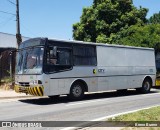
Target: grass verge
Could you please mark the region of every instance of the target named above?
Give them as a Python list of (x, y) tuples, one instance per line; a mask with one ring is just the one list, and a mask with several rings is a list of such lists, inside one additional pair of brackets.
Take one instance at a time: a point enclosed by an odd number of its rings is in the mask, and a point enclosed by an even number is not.
[[(154, 107), (149, 109), (141, 110), (137, 112), (132, 113), (119, 116), (108, 119), (108, 121), (128, 121), (143, 122), (158, 121), (160, 121), (160, 106), (158, 107)], [(160, 130), (160, 127), (124, 127), (126, 128), (122, 128), (122, 130), (138, 130), (136, 129), (141, 130)], [(160, 99), (156, 99), (154, 100), (158, 100)]]
[[(119, 116), (112, 118), (109, 119), (109, 121), (160, 121), (160, 106), (158, 107), (151, 108), (149, 109), (141, 110), (137, 112), (132, 113)], [(157, 100), (159, 99), (154, 99)]]

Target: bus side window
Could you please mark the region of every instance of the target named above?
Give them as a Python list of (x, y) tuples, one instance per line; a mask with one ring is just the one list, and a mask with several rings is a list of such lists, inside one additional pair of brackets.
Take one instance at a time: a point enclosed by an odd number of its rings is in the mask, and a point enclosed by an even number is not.
[(59, 65), (71, 65), (71, 52), (69, 50), (65, 49), (59, 49), (57, 55), (57, 60), (59, 61), (57, 61)]
[(75, 66), (95, 66), (97, 65), (96, 54), (96, 50), (95, 46), (83, 46), (77, 45), (73, 47), (73, 51), (74, 63)]
[(72, 56), (72, 52), (70, 48), (56, 48), (56, 49), (53, 47), (49, 47), (47, 51), (47, 55), (46, 53), (47, 58), (46, 61), (47, 59), (47, 64), (46, 71), (49, 72), (55, 72), (64, 71), (72, 68), (72, 60), (71, 62)]

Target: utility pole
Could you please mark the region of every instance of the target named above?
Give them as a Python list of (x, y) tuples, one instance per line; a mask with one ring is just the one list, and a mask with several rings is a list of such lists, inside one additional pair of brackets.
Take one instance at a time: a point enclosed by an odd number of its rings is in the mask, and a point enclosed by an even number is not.
[(20, 32), (20, 24), (19, 11), (19, 0), (16, 0), (16, 17), (17, 31), (16, 37), (17, 39), (17, 49), (18, 47), (22, 41), (21, 35)]

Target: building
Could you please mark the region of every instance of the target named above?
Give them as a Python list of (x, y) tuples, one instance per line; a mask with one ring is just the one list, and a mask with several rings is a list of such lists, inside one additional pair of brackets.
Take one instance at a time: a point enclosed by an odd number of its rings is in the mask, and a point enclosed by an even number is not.
[[(17, 48), (17, 43), (16, 36), (12, 34), (9, 34), (0, 32), (0, 49), (11, 48)], [(26, 37), (22, 37), (22, 41), (24, 41), (30, 38)]]
[[(12, 74), (12, 70), (14, 73), (15, 67), (15, 54), (12, 54), (11, 56), (11, 51), (16, 49), (17, 48), (17, 44), (16, 35), (0, 32), (0, 82), (1, 80), (1, 79), (5, 77), (13, 75)], [(24, 41), (30, 38), (26, 37), (22, 37), (22, 41)]]

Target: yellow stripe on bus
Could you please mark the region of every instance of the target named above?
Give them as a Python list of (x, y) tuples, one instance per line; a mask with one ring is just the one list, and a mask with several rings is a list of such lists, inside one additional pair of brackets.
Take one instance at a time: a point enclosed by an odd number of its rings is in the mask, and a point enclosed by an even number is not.
[(35, 95), (34, 94), (31, 87), (30, 88), (31, 95)]
[[(31, 95), (38, 96), (43, 96), (43, 87), (39, 86), (35, 87), (25, 87), (25, 90), (24, 87), (22, 92), (24, 93), (27, 93)], [(14, 88), (15, 92), (20, 93), (20, 89), (21, 91), (20, 86), (16, 86), (16, 84)]]
[(33, 88), (36, 95), (36, 96), (40, 96), (39, 95), (37, 92), (37, 87), (35, 87)]
[(40, 90), (40, 87), (37, 87), (39, 95), (42, 96), (43, 96), (43, 95)]
[(41, 95), (41, 93), (38, 86), (37, 88), (37, 92), (40, 97)]

